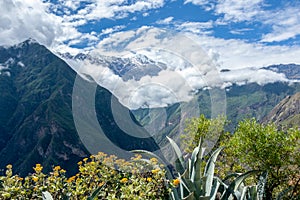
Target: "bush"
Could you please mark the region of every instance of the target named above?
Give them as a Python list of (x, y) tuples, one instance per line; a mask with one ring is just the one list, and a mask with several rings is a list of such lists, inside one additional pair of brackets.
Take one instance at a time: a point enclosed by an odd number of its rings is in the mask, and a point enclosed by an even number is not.
[(13, 175), (12, 169), (12, 165), (7, 165), (6, 175), (0, 177), (1, 184), (0, 187), (0, 199), (41, 199), (44, 191), (49, 192), (54, 199), (87, 199), (95, 191), (99, 188), (101, 188), (95, 199), (167, 199), (171, 185), (166, 182), (165, 176), (165, 172), (155, 158), (148, 160), (142, 159), (141, 155), (137, 155), (129, 161), (119, 159), (114, 155), (109, 156), (103, 153), (98, 153), (97, 155), (93, 155), (89, 158), (85, 158), (78, 163), (78, 172), (75, 176), (67, 177), (65, 175), (66, 171), (59, 166), (54, 166), (52, 172), (45, 174), (42, 172), (43, 168), (39, 163), (33, 168), (35, 172), (23, 178), (17, 175)]

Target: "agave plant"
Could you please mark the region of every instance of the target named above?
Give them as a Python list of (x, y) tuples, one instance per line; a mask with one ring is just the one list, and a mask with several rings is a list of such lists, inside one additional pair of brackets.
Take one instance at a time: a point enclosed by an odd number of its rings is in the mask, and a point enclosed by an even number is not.
[[(224, 179), (235, 176), (235, 178), (229, 185), (225, 184), (222, 180), (214, 175), (215, 163), (220, 152), (222, 151), (223, 147), (220, 147), (214, 151), (208, 160), (203, 170), (202, 168), (203, 164), (203, 157), (205, 149), (202, 146), (202, 140), (200, 139), (198, 146), (193, 151), (191, 156), (188, 160), (184, 160), (183, 154), (177, 144), (171, 138), (167, 137), (174, 151), (177, 158), (175, 162), (175, 168), (176, 172), (175, 174), (166, 168), (169, 180), (173, 181), (176, 176), (179, 178), (179, 189), (175, 188), (172, 190), (171, 197), (172, 200), (213, 200), (217, 199), (226, 200), (231, 200), (235, 199), (242, 200), (254, 199), (262, 200), (264, 188), (266, 182), (267, 174), (266, 172), (261, 174), (257, 185), (249, 186), (245, 186), (244, 183), (245, 179), (250, 176), (262, 172), (256, 170), (250, 171), (243, 174), (232, 174)], [(150, 152), (142, 150), (135, 150), (136, 153), (145, 153), (153, 157), (154, 155), (159, 161), (164, 162), (157, 156)]]

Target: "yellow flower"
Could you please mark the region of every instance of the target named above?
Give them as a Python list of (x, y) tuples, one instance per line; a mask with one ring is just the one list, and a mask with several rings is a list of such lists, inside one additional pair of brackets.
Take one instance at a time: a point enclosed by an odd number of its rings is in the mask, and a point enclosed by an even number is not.
[(59, 174), (56, 170), (53, 174), (55, 176), (59, 176)]
[(154, 158), (154, 157), (150, 159), (151, 162), (155, 164), (158, 162), (157, 158)]
[(152, 170), (151, 172), (154, 174), (158, 173), (160, 170), (159, 168)]
[(66, 181), (69, 183), (75, 180), (76, 176), (73, 176), (71, 177)]
[(105, 183), (106, 182), (102, 182), (98, 184), (99, 187), (103, 186)]
[(10, 164), (9, 164), (5, 167), (8, 169), (12, 169), (12, 165)]
[(66, 173), (66, 170), (62, 169), (59, 171), (62, 173)]
[(122, 183), (127, 183), (128, 181), (128, 179), (127, 178), (123, 178), (119, 181)]
[(18, 180), (21, 181), (24, 179), (22, 177), (18, 177)]
[(90, 158), (92, 159), (96, 156), (93, 155), (91, 155)]
[(83, 160), (85, 163), (88, 159), (89, 158), (84, 158)]
[(54, 169), (54, 171), (58, 171), (62, 168), (59, 166), (55, 166)]
[(76, 164), (81, 165), (82, 165), (82, 161), (80, 161)]
[(115, 175), (117, 173), (114, 169), (111, 173), (113, 175)]
[(33, 176), (32, 179), (34, 182), (37, 182), (39, 178), (35, 176)]
[(173, 182), (174, 186), (178, 186), (180, 182), (180, 180), (178, 179), (174, 179)]
[(35, 171), (36, 172), (38, 173), (42, 171), (43, 167), (42, 168), (41, 164), (36, 164), (36, 167), (33, 168)]
[(148, 182), (152, 182), (152, 178), (150, 177), (148, 177), (147, 180)]
[(96, 162), (92, 161), (91, 160), (90, 165), (95, 165), (95, 163)]
[(136, 154), (134, 158), (131, 159), (134, 160), (140, 160), (142, 157), (142, 155), (138, 154)]

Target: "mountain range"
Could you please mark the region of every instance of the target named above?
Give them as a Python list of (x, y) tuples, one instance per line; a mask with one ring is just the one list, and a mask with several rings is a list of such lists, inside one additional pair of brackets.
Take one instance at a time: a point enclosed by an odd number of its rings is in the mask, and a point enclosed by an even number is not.
[[(145, 149), (156, 152), (166, 142), (165, 135), (175, 136), (183, 132), (182, 122), (188, 117), (193, 108), (188, 109), (188, 103), (179, 102), (164, 108), (147, 108), (131, 110), (121, 104), (111, 91), (96, 84), (92, 76), (87, 74), (79, 76), (74, 70), (74, 66), (69, 66), (62, 58), (88, 60), (96, 63), (107, 66), (125, 81), (132, 79), (138, 80), (147, 75), (156, 75), (167, 66), (163, 63), (157, 63), (144, 56), (139, 56), (124, 59), (104, 56), (96, 60), (84, 54), (73, 56), (66, 54), (55, 54), (32, 39), (29, 39), (17, 45), (9, 47), (0, 47), (0, 89), (1, 93), (0, 104), (0, 168), (4, 169), (7, 164), (13, 164), (15, 172), (24, 175), (33, 171), (32, 167), (37, 163), (43, 164), (45, 171), (49, 171), (55, 165), (60, 165), (71, 174), (76, 172), (76, 163), (81, 159), (100, 150), (112, 150), (108, 145), (113, 145), (124, 151), (135, 149)], [(232, 131), (238, 122), (247, 117), (255, 117), (262, 121), (268, 115), (269, 121), (277, 122), (280, 114), (290, 121), (299, 121), (299, 106), (292, 111), (287, 109), (299, 104), (299, 95), (288, 97), (300, 91), (300, 82), (275, 82), (262, 85), (251, 83), (242, 85), (234, 84), (226, 88), (226, 115), (231, 122), (227, 129)], [(211, 118), (212, 106), (209, 90), (198, 90), (194, 99), (199, 107), (200, 112)], [(272, 65), (264, 69), (284, 73), (288, 79), (299, 80), (300, 66), (293, 64), (287, 65)], [(123, 76), (127, 71), (133, 71), (136, 76)], [(133, 130), (135, 135), (127, 134)], [(90, 106), (86, 106), (87, 103), (95, 103)], [(118, 118), (118, 114), (127, 116)], [(105, 135), (96, 135), (100, 131)], [(148, 134), (149, 130), (156, 135)], [(99, 123), (100, 129), (95, 123)]]

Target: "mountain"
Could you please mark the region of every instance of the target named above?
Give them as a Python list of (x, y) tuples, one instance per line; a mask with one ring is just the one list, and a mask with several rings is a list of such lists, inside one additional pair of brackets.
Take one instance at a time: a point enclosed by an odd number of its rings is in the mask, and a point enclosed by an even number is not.
[(264, 69), (271, 70), (280, 73), (284, 73), (288, 79), (299, 80), (300, 80), (300, 65), (294, 64), (281, 64), (279, 65), (271, 65), (267, 67), (264, 67)]
[[(46, 48), (32, 39), (11, 47), (0, 47), (0, 89), (1, 93), (0, 104), (0, 168), (4, 169), (7, 164), (12, 164), (14, 167), (14, 171), (22, 175), (32, 172), (32, 167), (37, 163), (43, 164), (45, 171), (49, 171), (53, 165), (60, 165), (64, 168), (71, 174), (76, 171), (76, 163), (81, 159), (89, 155), (91, 150), (106, 150), (102, 148), (97, 148), (98, 143), (97, 139), (106, 138), (116, 146), (125, 151), (128, 150), (141, 148), (151, 150), (156, 150), (157, 146), (154, 140), (150, 137), (139, 138), (129, 135), (116, 125), (114, 113), (112, 110), (112, 103), (114, 103), (114, 107), (131, 116), (130, 111), (119, 103), (107, 89), (97, 86), (86, 77), (80, 77), (62, 60)], [(72, 104), (72, 98), (77, 98), (78, 102), (85, 102), (85, 95), (89, 87), (95, 87), (94, 99), (96, 103), (92, 106), (94, 110), (85, 109), (83, 114), (88, 117), (81, 120), (81, 124), (75, 125)], [(90, 134), (95, 134), (93, 124), (89, 123), (89, 113), (96, 112), (96, 119), (105, 134), (91, 138)], [(77, 89), (82, 95), (74, 97), (73, 93), (75, 81), (81, 83)], [(86, 146), (86, 139), (92, 141), (94, 146)], [(142, 135), (147, 132), (140, 129), (138, 133)], [(77, 130), (79, 125), (81, 132), (80, 135)], [(82, 109), (86, 106), (80, 105)], [(135, 126), (140, 126), (137, 122)]]
[(300, 93), (297, 93), (293, 95), (290, 95), (285, 98), (271, 110), (271, 111), (263, 120), (263, 122), (272, 122), (276, 124), (277, 125), (282, 125), (290, 127), (300, 127)]
[(156, 76), (162, 70), (167, 68), (164, 63), (154, 61), (148, 58), (147, 56), (139, 54), (135, 54), (129, 57), (122, 58), (113, 56), (107, 56), (95, 54), (92, 55), (88, 54), (80, 53), (74, 56), (68, 53), (58, 54), (65, 60), (86, 61), (92, 64), (109, 68), (112, 72), (120, 77), (125, 81), (131, 80), (132, 79), (137, 81), (146, 75), (151, 76)]
[[(300, 83), (295, 83), (276, 82), (263, 85), (261, 85), (254, 83), (243, 85), (234, 85), (226, 90), (226, 116), (230, 123), (224, 128), (228, 131), (233, 132), (239, 121), (240, 121), (246, 118), (250, 118), (254, 117), (260, 121), (282, 100), (287, 96), (300, 92)], [(161, 108), (160, 112), (156, 111), (160, 109), (140, 109), (133, 112), (137, 120), (145, 126), (150, 126), (147, 130), (152, 130), (159, 127), (157, 123), (151, 122), (156, 120), (160, 122), (160, 115), (165, 112), (166, 115), (164, 124), (160, 126), (162, 127), (155, 136), (155, 140), (162, 146), (166, 143), (165, 136), (168, 135), (175, 137), (183, 133), (185, 119), (190, 116), (186, 116), (187, 113), (182, 113), (182, 110), (187, 111), (185, 103), (178, 103), (165, 108)], [(209, 90), (200, 90), (195, 99), (200, 111), (204, 115), (209, 118), (211, 117), (212, 107), (211, 99)], [(191, 108), (189, 112), (194, 112)]]

